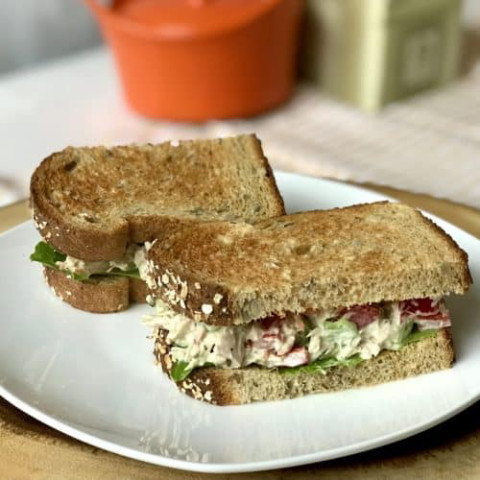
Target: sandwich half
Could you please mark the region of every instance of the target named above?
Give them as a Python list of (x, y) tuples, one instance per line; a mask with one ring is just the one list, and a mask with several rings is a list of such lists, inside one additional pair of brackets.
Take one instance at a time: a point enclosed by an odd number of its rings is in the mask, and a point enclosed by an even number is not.
[(402, 204), (383, 202), (325, 211), (299, 213), (250, 223), (210, 222), (173, 228), (147, 252), (145, 268), (150, 294), (149, 300), (156, 310), (144, 320), (154, 328), (156, 361), (181, 390), (195, 398), (222, 405), (289, 398), (309, 394), (377, 384), (450, 367), (454, 359), (449, 312), (443, 298), (451, 293), (463, 294), (472, 283), (466, 255), (446, 233), (416, 210)]
[(157, 145), (79, 148), (70, 147), (45, 159), (31, 177), (31, 205), (35, 224), (43, 239), (36, 247), (30, 259), (43, 263), (46, 282), (59, 297), (79, 309), (100, 313), (120, 311), (128, 307), (130, 301), (145, 301), (147, 290), (144, 282), (140, 279), (139, 267), (143, 262), (146, 248), (172, 224), (180, 220), (185, 223), (201, 220), (251, 220), (285, 214), (284, 206), (269, 165), (263, 154), (260, 142), (253, 134), (221, 139), (182, 141), (175, 144), (168, 142)]

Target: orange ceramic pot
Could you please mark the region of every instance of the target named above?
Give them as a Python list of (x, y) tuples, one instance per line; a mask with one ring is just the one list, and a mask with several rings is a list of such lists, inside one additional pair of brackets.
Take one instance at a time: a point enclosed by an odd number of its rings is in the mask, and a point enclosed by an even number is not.
[(108, 42), (113, 50), (127, 101), (134, 110), (148, 117), (182, 120), (201, 121), (209, 119), (250, 116), (264, 111), (285, 101), (291, 94), (296, 71), (297, 42), (304, 0), (130, 0), (116, 1), (109, 7), (102, 6), (95, 0), (85, 0), (94, 13)]

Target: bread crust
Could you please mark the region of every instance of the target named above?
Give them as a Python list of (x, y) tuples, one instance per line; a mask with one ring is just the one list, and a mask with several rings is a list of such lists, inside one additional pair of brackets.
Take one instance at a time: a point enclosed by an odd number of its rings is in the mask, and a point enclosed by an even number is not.
[(95, 313), (112, 313), (122, 311), (128, 308), (130, 302), (134, 302), (145, 303), (146, 296), (148, 291), (145, 282), (140, 280), (117, 276), (101, 277), (95, 277), (91, 280), (82, 282), (69, 278), (66, 273), (48, 267), (44, 267), (43, 271), (46, 282), (55, 295), (72, 306), (78, 309)]
[[(329, 368), (326, 374), (298, 372), (294, 373), (281, 373), (276, 369), (269, 369), (253, 366), (241, 369), (226, 369), (207, 367), (194, 370), (184, 381), (175, 382), (179, 390), (195, 399), (221, 406), (230, 405), (238, 405), (258, 401), (271, 401), (297, 397), (309, 394), (324, 393), (371, 386), (452, 367), (455, 359), (450, 327), (439, 330), (435, 337), (430, 337), (406, 346), (397, 351), (384, 350), (378, 356), (354, 366), (346, 367), (340, 366)], [(159, 329), (155, 332), (156, 338), (154, 348), (155, 359), (160, 368), (171, 378), (173, 363), (169, 353), (170, 347), (166, 341), (167, 331)]]
[(30, 186), (30, 203), (35, 224), (44, 239), (61, 252), (86, 261), (114, 260), (123, 256), (128, 243), (152, 241), (164, 232), (166, 222), (175, 217), (186, 217), (199, 219), (214, 218), (259, 218), (285, 214), (284, 205), (271, 169), (262, 151), (260, 141), (253, 135), (242, 135), (224, 139), (183, 141), (176, 147), (167, 142), (157, 145), (77, 148), (69, 147), (46, 158), (33, 173)]
[(252, 224), (212, 222), (170, 230), (146, 255), (150, 265), (151, 294), (165, 302), (174, 310), (196, 320), (213, 325), (239, 325), (273, 314), (282, 314), (287, 311), (301, 313), (309, 309), (334, 309), (353, 305), (427, 297), (438, 297), (467, 291), (472, 280), (468, 265), (468, 256), (449, 235), (413, 208), (398, 203), (379, 202), (330, 210), (305, 212), (257, 221)]
[(83, 228), (65, 221), (59, 213), (41, 194), (39, 184), (35, 177), (37, 170), (32, 178), (31, 191), (31, 198), (30, 202), (34, 224), (44, 240), (52, 245), (59, 251), (66, 254), (86, 261), (113, 260), (120, 258), (124, 255), (129, 239), (129, 229), (128, 222), (124, 219), (115, 229), (100, 229), (93, 227)]
[(267, 187), (274, 201), (276, 213), (270, 216), (285, 215), (286, 212), (284, 200), (279, 191), (272, 168), (263, 152), (262, 144), (261, 140), (257, 138), (255, 134), (249, 134), (249, 140), (252, 146), (253, 150), (255, 150), (259, 159), (260, 159), (266, 172), (266, 178), (270, 180), (267, 183)]
[(148, 288), (146, 284), (143, 280), (133, 278), (129, 278), (129, 298), (130, 302), (141, 303), (146, 303), (146, 299), (148, 295)]
[(465, 285), (467, 290), (473, 282), (473, 278), (470, 271), (468, 267), (468, 255), (457, 243), (449, 234), (442, 229), (434, 222), (428, 218), (423, 216), (417, 209), (417, 214), (422, 220), (428, 224), (432, 231), (444, 238), (445, 241), (450, 244), (451, 250), (456, 250), (461, 258), (461, 262), (464, 266), (463, 271), (463, 285)]

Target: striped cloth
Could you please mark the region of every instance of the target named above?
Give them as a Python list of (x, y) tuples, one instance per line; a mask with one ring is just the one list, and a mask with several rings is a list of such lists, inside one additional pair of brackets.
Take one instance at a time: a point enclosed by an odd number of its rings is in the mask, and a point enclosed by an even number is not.
[(225, 135), (241, 132), (256, 132), (263, 141), (266, 154), (275, 168), (346, 180), (375, 183), (449, 199), (475, 207), (480, 209), (480, 67), (467, 77), (443, 89), (425, 93), (389, 107), (376, 116), (369, 115), (324, 97), (313, 87), (301, 87), (290, 103), (270, 114), (245, 121), (221, 122), (208, 125), (206, 135)]

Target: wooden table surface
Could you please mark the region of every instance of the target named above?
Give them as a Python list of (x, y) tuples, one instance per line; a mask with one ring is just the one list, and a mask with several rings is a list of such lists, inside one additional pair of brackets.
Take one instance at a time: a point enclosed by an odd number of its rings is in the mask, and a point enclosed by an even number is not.
[[(238, 478), (243, 479), (287, 480), (304, 479), (342, 479), (359, 478), (371, 480), (403, 480), (412, 478), (443, 480), (480, 479), (480, 401), (449, 421), (423, 433), (382, 448), (345, 458), (307, 466), (267, 472), (231, 475), (211, 475), (186, 472), (155, 466), (126, 458), (86, 445), (42, 424), (0, 399), (0, 478), (9, 480), (24, 479), (38, 480), (77, 479), (155, 479), (170, 480), (215, 478), (219, 480)], [(480, 238), (480, 211), (467, 207), (425, 196), (369, 185), (372, 189), (394, 197), (413, 206), (421, 208), (447, 220)], [(0, 209), (0, 233), (29, 218), (25, 201)]]

